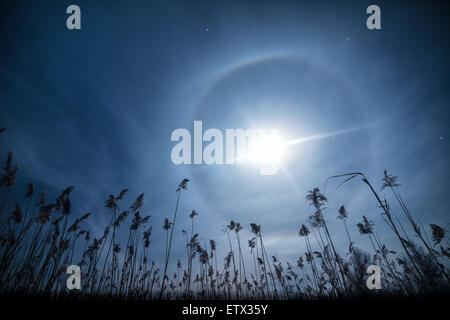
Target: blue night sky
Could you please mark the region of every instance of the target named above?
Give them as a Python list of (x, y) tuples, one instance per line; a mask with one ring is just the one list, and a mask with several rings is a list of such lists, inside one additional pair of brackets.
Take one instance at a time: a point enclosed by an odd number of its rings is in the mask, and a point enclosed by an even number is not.
[[(365, 10), (373, 1), (272, 1), (10, 1), (0, 6), (0, 126), (9, 129), (0, 136), (2, 162), (10, 148), (19, 165), (18, 182), (14, 190), (17, 199), (23, 197), (26, 182), (33, 182), (53, 199), (67, 186), (76, 186), (72, 195), (74, 216), (93, 211), (86, 226), (100, 236), (110, 217), (104, 203), (110, 194), (129, 188), (123, 207), (127, 207), (140, 193), (145, 192), (144, 215), (151, 214), (154, 228), (151, 251), (155, 260), (162, 261), (164, 248), (163, 219), (173, 217), (177, 186), (184, 177), (191, 179), (182, 197), (175, 235), (174, 256), (186, 257), (181, 230), (190, 228), (189, 213), (194, 209), (199, 213), (195, 227), (200, 239), (216, 239), (220, 258), (228, 249), (221, 228), (232, 219), (245, 226), (241, 237), (247, 243), (250, 222), (261, 224), (269, 254), (292, 260), (305, 252), (304, 243), (298, 236), (299, 228), (314, 211), (305, 201), (306, 192), (318, 186), (330, 199), (324, 214), (340, 252), (344, 252), (348, 245), (345, 229), (336, 218), (339, 205), (344, 204), (349, 210), (348, 226), (359, 247), (369, 248), (370, 242), (359, 234), (356, 225), (364, 214), (375, 223), (375, 229), (390, 247), (398, 250), (399, 244), (381, 218), (380, 211), (366, 186), (355, 179), (337, 189), (338, 181), (323, 186), (327, 176), (356, 171), (364, 172), (379, 192), (384, 169), (400, 177), (400, 192), (414, 216), (426, 226), (433, 222), (448, 229), (450, 205), (449, 144), (449, 9), (431, 5), (432, 1), (406, 1), (376, 2), (381, 8), (382, 30), (367, 30)], [(257, 167), (249, 165), (173, 165), (170, 156), (174, 143), (170, 141), (172, 131), (180, 127), (193, 131), (193, 120), (203, 120), (203, 128), (278, 128), (287, 140), (322, 135), (326, 137), (294, 145), (288, 149), (278, 175), (261, 176)], [(71, 4), (80, 5), (82, 15), (82, 30), (70, 31), (66, 28), (66, 7)], [(382, 191), (400, 220), (404, 221), (399, 208), (388, 191)]]

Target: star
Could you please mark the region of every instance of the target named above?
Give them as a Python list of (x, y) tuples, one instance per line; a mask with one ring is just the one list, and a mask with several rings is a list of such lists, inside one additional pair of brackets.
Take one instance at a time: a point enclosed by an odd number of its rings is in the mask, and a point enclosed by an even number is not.
[(207, 33), (209, 30), (209, 28), (207, 26), (205, 30)]
[(444, 137), (442, 136), (440, 136), (440, 140), (443, 141)]

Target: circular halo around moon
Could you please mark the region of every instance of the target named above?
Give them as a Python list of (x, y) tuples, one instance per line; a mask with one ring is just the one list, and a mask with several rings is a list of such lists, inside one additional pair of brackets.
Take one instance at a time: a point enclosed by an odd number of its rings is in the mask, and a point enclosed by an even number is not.
[[(356, 103), (349, 91), (341, 81), (329, 73), (304, 61), (288, 57), (274, 57), (243, 64), (230, 70), (214, 83), (199, 102), (194, 112), (191, 124), (195, 120), (203, 120), (203, 132), (210, 128), (220, 129), (225, 136), (225, 130), (241, 128), (245, 130), (251, 128), (278, 129), (285, 141), (314, 135), (331, 133), (360, 126), (365, 123), (364, 113)], [(369, 164), (369, 131), (361, 130), (356, 133), (350, 133), (302, 143), (289, 147), (278, 174), (273, 176), (260, 176), (259, 167), (254, 165), (191, 165), (189, 169), (192, 180), (200, 184), (204, 201), (216, 214), (219, 207), (227, 215), (255, 209), (254, 202), (278, 206), (272, 199), (282, 199), (292, 191), (303, 190), (304, 186), (311, 188), (322, 183), (327, 176), (356, 169), (351, 166), (353, 160)], [(234, 199), (249, 199), (245, 206), (234, 207)], [(354, 159), (351, 151), (357, 148), (361, 159)]]

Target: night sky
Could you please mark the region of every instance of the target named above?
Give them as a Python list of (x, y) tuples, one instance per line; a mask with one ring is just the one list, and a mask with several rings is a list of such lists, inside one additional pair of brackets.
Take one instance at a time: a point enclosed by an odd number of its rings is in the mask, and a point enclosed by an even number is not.
[[(103, 203), (111, 193), (117, 194), (124, 188), (130, 188), (123, 206), (128, 206), (140, 193), (145, 192), (144, 215), (151, 214), (154, 227), (152, 247), (153, 260), (162, 261), (164, 248), (163, 219), (173, 217), (177, 186), (185, 176), (191, 180), (183, 193), (175, 234), (174, 257), (186, 254), (180, 229), (190, 229), (189, 213), (194, 209), (199, 213), (195, 223), (201, 239), (216, 239), (222, 257), (227, 249), (222, 227), (232, 219), (244, 225), (242, 239), (249, 239), (249, 223), (261, 224), (269, 254), (292, 260), (305, 252), (304, 243), (298, 236), (299, 228), (314, 211), (305, 201), (306, 192), (318, 186), (330, 199), (324, 214), (340, 252), (347, 249), (347, 238), (341, 222), (336, 219), (338, 207), (343, 203), (349, 210), (348, 227), (358, 246), (369, 248), (370, 242), (359, 234), (356, 225), (364, 214), (375, 222), (375, 229), (390, 247), (397, 249), (399, 244), (382, 220), (379, 209), (366, 186), (355, 178), (337, 189), (338, 181), (323, 186), (328, 176), (356, 171), (364, 172), (379, 192), (384, 169), (400, 177), (400, 192), (414, 217), (427, 226), (432, 222), (448, 228), (450, 205), (449, 145), (450, 95), (449, 23), (448, 6), (431, 1), (313, 1), (209, 1), (3, 1), (0, 10), (0, 126), (9, 129), (0, 136), (1, 161), (11, 148), (19, 165), (18, 182), (14, 190), (15, 198), (23, 198), (26, 182), (33, 182), (53, 199), (67, 186), (75, 186), (72, 198), (75, 216), (90, 211), (94, 212), (86, 225), (100, 236), (110, 217)], [(203, 120), (203, 128), (278, 128), (286, 140), (322, 136), (288, 148), (278, 175), (261, 176), (257, 167), (249, 165), (174, 165), (171, 160), (171, 132), (179, 127), (193, 131), (193, 120)], [(82, 30), (66, 29), (66, 7), (72, 4), (80, 5), (82, 15)], [(366, 7), (377, 3), (381, 9), (382, 30), (367, 30), (366, 25)], [(399, 218), (403, 221), (400, 210), (389, 192), (383, 191)]]

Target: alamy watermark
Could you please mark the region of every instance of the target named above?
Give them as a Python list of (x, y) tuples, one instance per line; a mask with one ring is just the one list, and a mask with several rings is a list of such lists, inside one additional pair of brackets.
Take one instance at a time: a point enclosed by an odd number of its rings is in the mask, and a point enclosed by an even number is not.
[(373, 290), (374, 289), (378, 290), (381, 289), (381, 272), (380, 268), (376, 265), (372, 265), (368, 266), (367, 271), (366, 273), (370, 276), (367, 278), (366, 285), (369, 290)]
[(220, 129), (211, 128), (204, 131), (202, 121), (194, 121), (193, 136), (189, 130), (183, 128), (179, 128), (174, 130), (171, 135), (171, 141), (178, 143), (172, 148), (171, 155), (171, 159), (174, 164), (199, 165), (204, 164), (208, 165), (217, 164), (215, 165), (254, 164), (259, 165), (261, 175), (274, 175), (278, 173), (280, 164), (280, 158), (284, 148), (280, 136), (279, 129), (226, 129), (224, 134)]
[(71, 265), (67, 267), (66, 272), (68, 274), (70, 274), (66, 282), (66, 285), (69, 290), (71, 290), (75, 289), (80, 290), (81, 288), (81, 270), (79, 266), (75, 265)]

